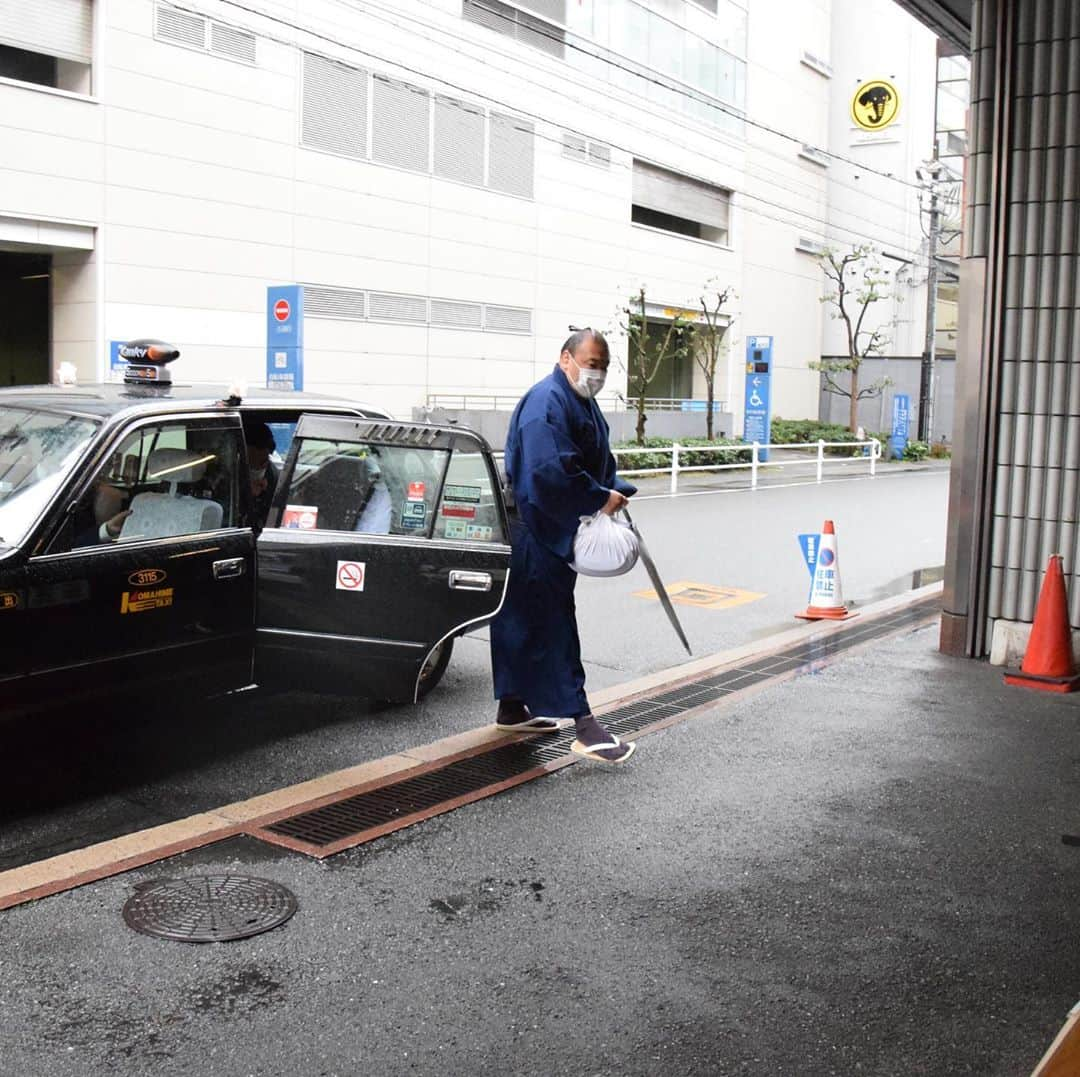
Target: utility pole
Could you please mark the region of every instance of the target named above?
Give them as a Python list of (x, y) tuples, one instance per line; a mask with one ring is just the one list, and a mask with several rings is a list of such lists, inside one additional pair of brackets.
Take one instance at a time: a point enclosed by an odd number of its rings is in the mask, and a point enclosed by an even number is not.
[(937, 181), (942, 167), (935, 160), (925, 169), (919, 168), (919, 177), (929, 184), (928, 267), (924, 348), (921, 359), (919, 408), (917, 434), (919, 440), (928, 444), (932, 438), (933, 420), (934, 374), (936, 339), (936, 320), (938, 273), (937, 250), (941, 227), (941, 213)]

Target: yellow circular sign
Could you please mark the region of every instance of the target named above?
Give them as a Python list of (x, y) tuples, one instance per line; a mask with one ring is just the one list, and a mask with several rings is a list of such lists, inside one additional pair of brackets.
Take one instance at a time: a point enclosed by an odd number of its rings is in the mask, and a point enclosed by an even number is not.
[(856, 125), (867, 131), (877, 131), (885, 128), (895, 121), (900, 107), (900, 97), (894, 85), (884, 79), (874, 79), (862, 83), (854, 93), (851, 103), (851, 116)]

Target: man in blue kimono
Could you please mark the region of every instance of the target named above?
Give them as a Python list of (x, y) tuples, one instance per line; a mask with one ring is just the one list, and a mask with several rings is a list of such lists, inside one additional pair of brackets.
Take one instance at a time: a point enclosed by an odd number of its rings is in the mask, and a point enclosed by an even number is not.
[(636, 745), (622, 742), (602, 727), (591, 713), (585, 692), (574, 600), (573, 542), (581, 517), (618, 511), (637, 488), (618, 478), (609, 445), (608, 427), (594, 399), (604, 384), (611, 356), (604, 336), (589, 329), (574, 332), (564, 345), (556, 369), (525, 394), (511, 418), (505, 453), (506, 477), (512, 487), (518, 516), (512, 523), (512, 553), (509, 588), (503, 608), (490, 629), (495, 696), (499, 700), (496, 727), (515, 732), (555, 732), (574, 721), (577, 738), (571, 749), (587, 758), (612, 765), (628, 760)]

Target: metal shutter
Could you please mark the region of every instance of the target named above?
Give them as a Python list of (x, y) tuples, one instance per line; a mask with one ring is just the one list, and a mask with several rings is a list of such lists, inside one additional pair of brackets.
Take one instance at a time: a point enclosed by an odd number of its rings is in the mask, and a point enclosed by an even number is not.
[(170, 7), (159, 5), (155, 12), (155, 37), (171, 43), (204, 50), (206, 46), (207, 27), (205, 18)]
[(87, 64), (91, 63), (93, 47), (93, 17), (92, 0), (0, 0), (0, 44), (37, 53)]
[(492, 113), (490, 120), (489, 171), (488, 186), (495, 190), (528, 198), (533, 198), (534, 170), (534, 126), (526, 121), (510, 116)]
[(427, 297), (408, 295), (371, 292), (369, 296), (369, 318), (376, 320), (412, 324), (427, 324)]
[(558, 58), (563, 58), (565, 54), (565, 31), (561, 28), (523, 12), (518, 13), (517, 39), (523, 43), (546, 52)]
[(434, 143), (434, 172), (437, 176), (479, 186), (483, 185), (484, 161), (484, 113), (482, 109), (452, 98), (437, 95), (435, 99)]
[(421, 88), (380, 75), (374, 75), (374, 90), (372, 159), (378, 162), (425, 173), (430, 170), (430, 117), (431, 95)]
[(210, 52), (251, 64), (256, 64), (256, 38), (254, 34), (223, 24), (215, 22), (211, 24)]
[(562, 24), (566, 24), (566, 0), (520, 0), (519, 6), (528, 9), (544, 18)]
[(485, 310), (485, 330), (492, 332), (527, 334), (531, 333), (532, 319), (532, 310), (525, 308), (518, 308), (494, 305), (486, 305)]
[(588, 144), (586, 139), (568, 132), (562, 132), (562, 153), (565, 157), (585, 163), (588, 159)]
[(516, 13), (514, 9), (496, 0), (464, 0), (462, 14), (465, 19), (511, 37), (516, 36)]
[(632, 194), (633, 204), (723, 230), (728, 230), (730, 191), (635, 160), (633, 164)]
[(483, 324), (481, 304), (439, 299), (431, 299), (430, 323), (434, 326), (463, 329), (481, 330)]
[(304, 53), (301, 141), (303, 145), (359, 158), (367, 157), (367, 72), (310, 53)]
[(365, 320), (366, 297), (365, 292), (361, 290), (310, 285), (304, 285), (304, 312), (307, 317), (339, 320), (360, 321)]
[(588, 145), (588, 157), (590, 162), (605, 168), (610, 167), (611, 161), (611, 147), (602, 143), (590, 141)]

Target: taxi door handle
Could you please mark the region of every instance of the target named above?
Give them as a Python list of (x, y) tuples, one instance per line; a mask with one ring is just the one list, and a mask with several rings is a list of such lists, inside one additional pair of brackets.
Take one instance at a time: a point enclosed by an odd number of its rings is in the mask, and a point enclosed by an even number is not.
[(212, 567), (214, 579), (222, 579), (235, 578), (243, 575), (245, 568), (245, 561), (243, 557), (214, 561)]
[(492, 576), (488, 573), (459, 570), (452, 570), (449, 575), (449, 588), (454, 589), (485, 592), (491, 591), (492, 586)]

